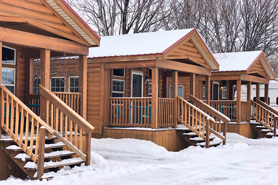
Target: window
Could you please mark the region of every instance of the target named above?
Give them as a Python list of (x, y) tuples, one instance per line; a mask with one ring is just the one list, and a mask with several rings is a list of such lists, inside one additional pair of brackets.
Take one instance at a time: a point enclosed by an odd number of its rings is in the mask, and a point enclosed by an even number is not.
[(15, 58), (16, 60), (16, 50), (5, 46), (3, 46), (2, 49), (2, 63), (4, 64), (8, 64), (15, 65), (16, 61)]
[(51, 91), (56, 92), (65, 92), (65, 77), (52, 77), (51, 80)]
[(113, 69), (113, 76), (124, 77), (125, 77), (125, 70), (123, 69)]
[(126, 81), (122, 80), (113, 79), (112, 88), (112, 97), (124, 97), (124, 82)]
[(39, 90), (40, 78), (35, 78), (33, 82), (33, 93), (35, 94), (39, 94)]
[(2, 68), (2, 84), (13, 93), (15, 93), (15, 69), (11, 68)]
[(202, 86), (202, 100), (205, 100), (206, 98), (206, 83), (207, 82), (203, 81)]
[(152, 97), (152, 83), (150, 82), (149, 81), (148, 92), (149, 97)]
[[(183, 85), (178, 85), (178, 96), (182, 98), (183, 98)], [(170, 85), (170, 94), (169, 92), (170, 98), (173, 98), (172, 93), (172, 85)]]
[(79, 78), (77, 77), (70, 77), (69, 80), (69, 92), (79, 92)]

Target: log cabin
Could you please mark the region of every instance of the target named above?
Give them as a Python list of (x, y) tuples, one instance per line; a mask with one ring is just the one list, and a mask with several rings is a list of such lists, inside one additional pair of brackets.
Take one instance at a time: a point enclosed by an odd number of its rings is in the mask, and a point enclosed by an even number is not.
[[(231, 121), (228, 126), (228, 132), (234, 132), (250, 138), (264, 137), (268, 136), (271, 137), (275, 134), (276, 136), (276, 119), (278, 112), (268, 105), (269, 97), (269, 81), (275, 79), (275, 75), (266, 57), (262, 51), (249, 51), (245, 52), (225, 53), (214, 54), (220, 66), (218, 71), (213, 71), (210, 79), (211, 81), (211, 96), (209, 104), (216, 109), (224, 114), (231, 119)], [(256, 97), (251, 97), (251, 85), (256, 86)], [(264, 94), (261, 98), (260, 91), (260, 86), (264, 84)], [(247, 92), (246, 94), (242, 94), (242, 86), (246, 86)]]
[[(91, 133), (94, 128), (91, 124), (86, 121), (87, 109), (86, 105), (87, 97), (87, 56), (89, 53), (89, 47), (95, 47), (99, 46), (100, 38), (71, 8), (64, 0), (0, 0), (0, 105), (0, 180), (4, 180), (11, 175), (23, 178), (38, 179), (50, 177), (48, 172), (56, 171), (65, 166), (72, 166), (84, 164), (89, 165), (90, 161)], [(53, 93), (50, 89), (50, 69), (51, 57), (64, 57), (67, 56), (78, 56), (79, 86), (79, 92), (73, 93)], [(33, 72), (29, 70), (34, 60), (40, 60), (40, 114), (36, 113), (31, 110), (35, 108), (36, 104), (29, 105), (30, 81), (34, 81), (30, 77)], [(57, 97), (63, 97), (65, 101), (63, 101)]]

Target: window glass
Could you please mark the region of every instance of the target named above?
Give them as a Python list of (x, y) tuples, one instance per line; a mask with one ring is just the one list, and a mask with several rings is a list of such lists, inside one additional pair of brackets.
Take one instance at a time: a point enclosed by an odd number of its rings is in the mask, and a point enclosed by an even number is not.
[(54, 77), (56, 78), (51, 78), (51, 91), (56, 92), (65, 92), (65, 78), (63, 77), (56, 77), (58, 78)]
[(33, 88), (33, 93), (35, 94), (39, 94), (39, 90), (40, 78), (36, 78), (34, 79)]
[[(178, 85), (178, 96), (182, 98), (183, 98), (183, 85)], [(169, 92), (170, 98), (173, 98), (172, 93), (172, 85), (170, 85), (170, 94)]]
[(2, 63), (5, 64), (15, 64), (15, 50), (10, 48), (4, 47), (2, 47)]
[(72, 92), (79, 92), (79, 78), (77, 77), (70, 77), (69, 82), (69, 91)]
[(152, 95), (152, 83), (149, 83), (148, 92), (150, 98)]
[(123, 69), (114, 69), (113, 72), (113, 76), (115, 76), (124, 77), (125, 75), (125, 70)]
[(124, 82), (126, 81), (122, 80), (119, 80), (113, 79), (112, 88), (112, 97), (124, 97)]
[(7, 88), (13, 93), (15, 93), (15, 69), (11, 68), (2, 68), (2, 84), (6, 86), (6, 88)]

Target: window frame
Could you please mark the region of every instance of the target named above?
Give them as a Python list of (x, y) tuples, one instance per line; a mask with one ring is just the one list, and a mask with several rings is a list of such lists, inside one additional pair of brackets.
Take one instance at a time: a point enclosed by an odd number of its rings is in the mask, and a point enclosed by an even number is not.
[[(16, 92), (16, 69), (15, 68), (3, 67), (2, 68), (1, 74), (2, 73), (3, 73), (3, 69), (7, 69), (15, 71), (14, 72), (14, 84), (13, 85), (9, 84), (4, 84), (2, 78), (1, 81), (2, 79), (2, 84), (6, 87), (7, 86), (14, 87), (14, 92), (11, 93), (15, 94)], [(3, 79), (3, 74), (2, 76)]]
[[(77, 89), (78, 87), (78, 92), (72, 92), (73, 93), (78, 93), (79, 91), (79, 76), (69, 76), (68, 83), (68, 92), (71, 92), (70, 89), (71, 91), (71, 83), (70, 82), (71, 78), (75, 78), (76, 79), (77, 77), (78, 81), (78, 85)], [(75, 86), (74, 88), (76, 88)]]
[[(111, 97), (113, 97), (113, 93), (118, 93), (123, 94), (123, 97), (125, 97), (125, 80), (121, 79), (112, 79), (112, 90)], [(123, 91), (113, 91), (113, 83), (114, 81), (118, 81), (123, 82)]]
[[(172, 92), (171, 88), (172, 90), (172, 85), (170, 85), (169, 88), (169, 98), (174, 98), (173, 97)], [(184, 85), (178, 85), (178, 89), (180, 87), (182, 87), (182, 97), (180, 98), (184, 98)], [(172, 97), (171, 96), (172, 94)]]
[(9, 49), (14, 51), (14, 63), (13, 64), (7, 63), (3, 63), (3, 57), (2, 60), (2, 67), (3, 65), (12, 66), (16, 66), (17, 61), (16, 60), (16, 49), (14, 48), (3, 45), (2, 46), (1, 50), (2, 48), (2, 56), (3, 54), (3, 48)]
[[(63, 76), (59, 77), (51, 77), (50, 80), (50, 88), (51, 92), (66, 92), (66, 77), (62, 77)], [(52, 79), (62, 79), (63, 78), (64, 80), (64, 91), (52, 91)], [(56, 86), (56, 88), (57, 88), (57, 87)]]
[(150, 84), (152, 87), (152, 82), (148, 82), (148, 96), (151, 97), (152, 97), (152, 89), (151, 87), (151, 92), (149, 91), (150, 89)]
[[(39, 91), (39, 86), (41, 78), (39, 77), (40, 78), (33, 79), (33, 94), (40, 94)], [(35, 80), (39, 80), (38, 87), (35, 87), (34, 82), (35, 84)], [(38, 93), (35, 93), (35, 88), (38, 88)]]

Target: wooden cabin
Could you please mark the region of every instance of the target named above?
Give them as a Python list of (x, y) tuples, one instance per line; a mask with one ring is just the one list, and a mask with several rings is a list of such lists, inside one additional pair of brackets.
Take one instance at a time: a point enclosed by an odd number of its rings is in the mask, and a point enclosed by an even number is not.
[[(93, 137), (128, 138), (132, 138), (149, 140), (170, 150), (175, 151), (179, 150), (197, 141), (204, 142), (198, 144), (209, 147), (209, 140), (210, 134), (205, 135), (205, 129), (208, 129), (207, 133), (212, 132), (216, 135), (225, 143), (225, 124), (229, 119), (194, 96), (199, 89), (197, 85), (199, 77), (207, 79), (206, 83), (207, 89), (204, 94), (209, 97), (210, 78), (212, 70), (218, 70), (219, 66), (212, 54), (195, 29), (187, 29), (185, 30), (178, 30), (115, 36), (102, 37), (100, 48), (91, 48), (88, 58), (88, 121), (94, 123), (95, 130), (93, 132)], [(189, 136), (199, 136), (193, 139)], [(217, 142), (210, 142), (212, 146)], [(180, 128), (183, 124), (187, 127)], [(222, 119), (222, 124), (218, 121)]]
[[(275, 79), (275, 75), (272, 70), (263, 52), (261, 51), (249, 51), (247, 52), (225, 53), (214, 54), (220, 66), (218, 71), (213, 71), (210, 79), (211, 81), (211, 95), (209, 103), (210, 105), (230, 118), (231, 122), (228, 126), (228, 131), (238, 133), (247, 137), (255, 138), (259, 136), (262, 137), (266, 134), (272, 135), (274, 131), (274, 123), (275, 113), (278, 115), (276, 110), (268, 106), (269, 94), (268, 96), (269, 80)], [(251, 85), (256, 86), (256, 96), (251, 98)], [(251, 128), (250, 122), (260, 123), (255, 130)], [(264, 94), (260, 96), (260, 85), (264, 85)], [(247, 92), (246, 94), (242, 94), (242, 87), (246, 86)], [(259, 127), (259, 131), (265, 128), (265, 133), (256, 132)], [(260, 100), (264, 101), (266, 103), (262, 103)], [(268, 120), (267, 117), (271, 117)]]
[[(87, 112), (87, 56), (89, 53), (89, 47), (99, 46), (100, 38), (67, 4), (64, 0), (34, 0), (30, 1), (22, 0), (0, 0), (0, 103), (0, 180), (7, 179), (10, 175), (23, 178), (27, 176), (32, 179), (39, 179), (43, 177), (47, 178), (47, 172), (55, 171), (64, 166), (73, 166), (85, 163), (89, 166), (90, 160), (90, 143), (91, 133), (94, 128), (91, 124), (86, 121)], [(73, 93), (53, 93), (50, 89), (50, 66), (52, 57), (69, 57), (77, 55), (78, 61), (79, 92)], [(40, 103), (29, 104), (32, 80), (30, 70), (34, 60), (40, 60)], [(40, 112), (35, 112), (31, 110), (39, 107)], [(55, 165), (51, 165), (51, 161), (56, 161)], [(63, 98), (63, 101), (57, 97)]]

